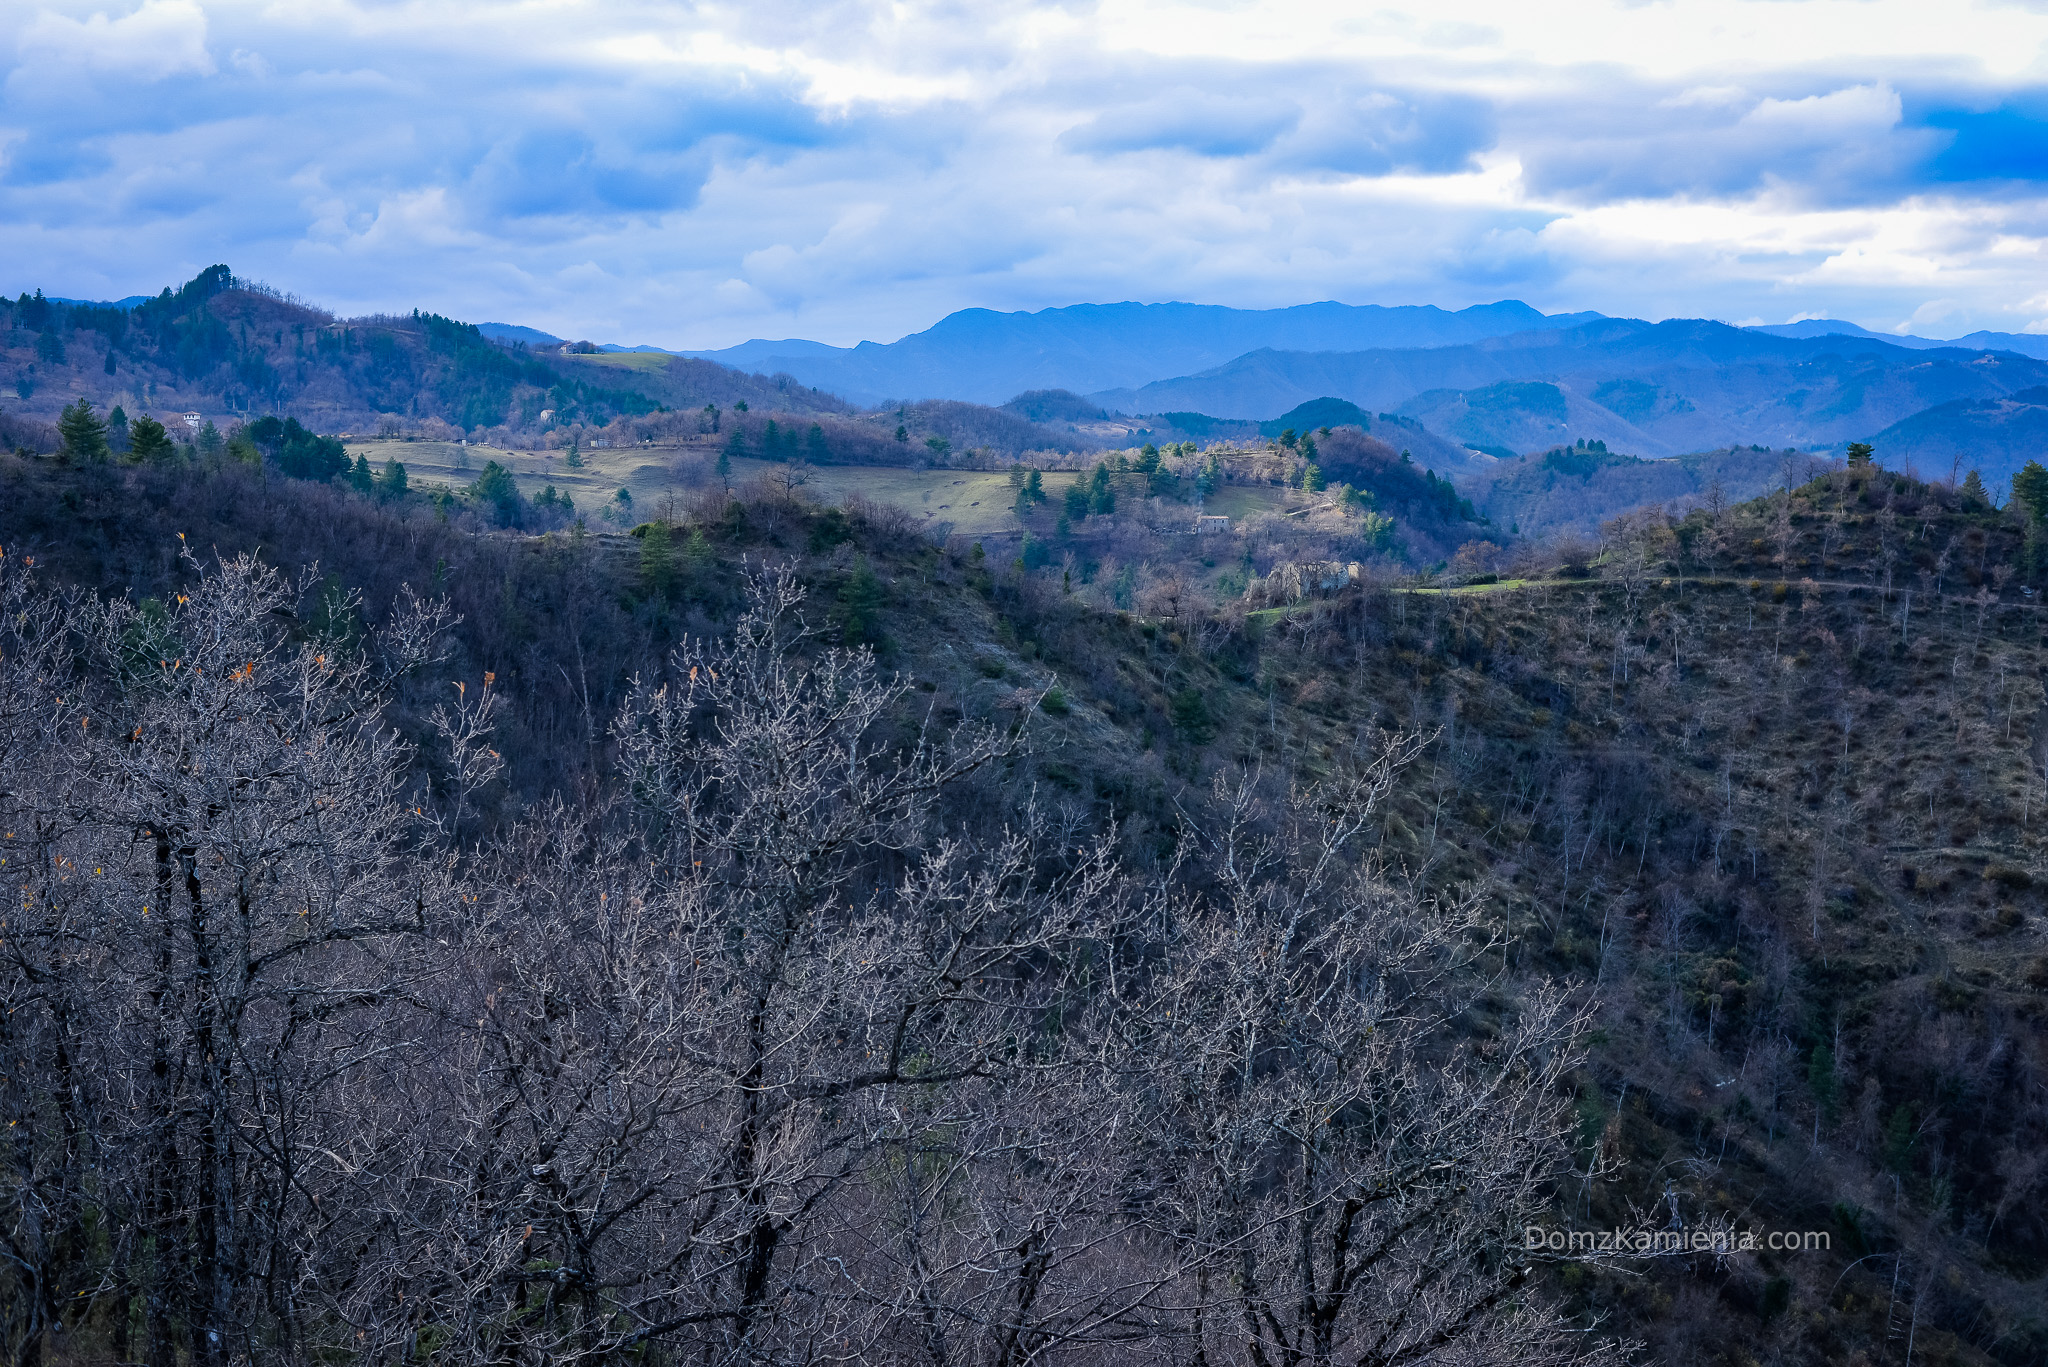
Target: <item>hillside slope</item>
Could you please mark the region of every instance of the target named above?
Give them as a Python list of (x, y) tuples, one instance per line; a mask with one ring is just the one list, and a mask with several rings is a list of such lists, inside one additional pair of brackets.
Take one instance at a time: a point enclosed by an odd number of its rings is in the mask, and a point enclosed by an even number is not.
[[(451, 595), (459, 652), (434, 679), (406, 683), (398, 718), (416, 729), (451, 677), (494, 681), (504, 779), (478, 791), (473, 822), (510, 821), (549, 793), (584, 791), (606, 772), (606, 721), (679, 636), (727, 629), (742, 556), (790, 562), (846, 638), (874, 640), (940, 723), (980, 717), (1029, 726), (1038, 753), (965, 797), (956, 816), (1001, 825), (1025, 802), (1064, 831), (1114, 831), (1120, 858), (1145, 871), (1209, 829), (1228, 781), (1248, 775), (1271, 790), (1332, 775), (1395, 729), (1420, 728), (1430, 743), (1403, 773), (1372, 839), (1417, 888), (1483, 899), (1494, 988), (1463, 1019), (1464, 1043), (1484, 1052), (1513, 1003), (1547, 979), (1575, 981), (1601, 1004), (1590, 1062), (1571, 1076), (1575, 1177), (1552, 1190), (1554, 1221), (1575, 1229), (1737, 1226), (1826, 1236), (1806, 1252), (1539, 1261), (1537, 1277), (1586, 1324), (1637, 1335), (1660, 1365), (1904, 1362), (1900, 1323), (1913, 1324), (1916, 1362), (2038, 1364), (2048, 1347), (2038, 1291), (2048, 1267), (2048, 907), (2048, 710), (2039, 527), (1882, 469), (1838, 471), (1761, 502), (1613, 526), (1594, 569), (1466, 594), (1366, 583), (1251, 612), (1167, 589), (1122, 604), (1060, 562), (1001, 564), (971, 544), (935, 545), (875, 508), (822, 509), (782, 494), (681, 506), (674, 531), (521, 537), (489, 532), (478, 514), (285, 480), (242, 466), (73, 469), (0, 455), (0, 545), (30, 548), (47, 572), (95, 589), (163, 599), (185, 582), (174, 535), (228, 552), (261, 546), (286, 567), (364, 591), (363, 619), (380, 621), (408, 582)], [(104, 1332), (86, 1299), (75, 1330)]]
[[(1122, 858), (1144, 870), (1208, 827), (1223, 779), (1249, 774), (1275, 789), (1329, 775), (1396, 727), (1430, 736), (1373, 833), (1381, 851), (1420, 888), (1483, 899), (1497, 984), (1462, 1023), (1472, 1048), (1486, 1049), (1510, 1005), (1545, 979), (1573, 980), (1601, 1002), (1591, 1060), (1572, 1077), (1576, 1177), (1553, 1189), (1554, 1220), (1575, 1229), (1737, 1226), (1825, 1235), (1825, 1249), (1539, 1263), (1538, 1277), (1587, 1324), (1638, 1335), (1660, 1365), (1904, 1362), (1900, 1323), (1914, 1325), (1915, 1360), (2022, 1367), (2048, 1352), (2038, 1290), (2048, 1266), (2048, 1209), (2038, 1154), (2048, 1147), (2048, 720), (2037, 528), (1879, 469), (1839, 472), (1761, 502), (1611, 528), (1593, 579), (1574, 576), (1455, 596), (1369, 583), (1251, 613), (1164, 592), (1121, 606), (1059, 565), (997, 564), (972, 545), (935, 546), (875, 510), (827, 511), (784, 496), (686, 507), (669, 537), (478, 535), (420, 503), (386, 504), (237, 467), (61, 470), (0, 455), (0, 544), (31, 547), (51, 574), (144, 599), (179, 589), (174, 532), (226, 551), (252, 547), (365, 592), (364, 617), (379, 621), (407, 581), (447, 591), (461, 620), (453, 677), (496, 680), (505, 781), (479, 793), (483, 821), (510, 820), (530, 801), (600, 781), (606, 719), (681, 633), (725, 630), (741, 556), (790, 561), (839, 629), (876, 641), (941, 719), (1029, 720), (1038, 755), (968, 800), (960, 814), (999, 823), (1026, 797), (1064, 830), (1115, 830)], [(441, 695), (422, 681), (404, 695), (409, 726)], [(1057, 680), (1059, 705), (1024, 709)]]

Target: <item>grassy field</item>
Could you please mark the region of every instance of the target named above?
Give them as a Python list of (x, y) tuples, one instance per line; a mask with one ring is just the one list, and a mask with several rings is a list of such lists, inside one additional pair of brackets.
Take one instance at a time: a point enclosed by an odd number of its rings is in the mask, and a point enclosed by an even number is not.
[(572, 358), (578, 361), (603, 364), (644, 371), (658, 371), (664, 369), (673, 358), (667, 354), (651, 352), (627, 352), (611, 353), (602, 352), (578, 354)]
[[(600, 449), (583, 452), (584, 468), (568, 469), (558, 452), (542, 453), (423, 441), (351, 440), (345, 443), (351, 459), (360, 453), (377, 469), (390, 457), (404, 464), (412, 484), (468, 485), (487, 462), (495, 460), (510, 471), (529, 498), (551, 485), (573, 497), (578, 508), (593, 513), (624, 486), (642, 515), (655, 515), (664, 496), (686, 494), (692, 483), (679, 474), (679, 465), (703, 480), (716, 447), (685, 451), (663, 448)], [(970, 537), (1020, 532), (1012, 511), (1015, 495), (1006, 473), (862, 466), (815, 466), (809, 468), (806, 489), (823, 503), (838, 503), (854, 492), (877, 502), (893, 504)], [(740, 485), (779, 467), (749, 458), (733, 461), (732, 481)], [(1042, 478), (1047, 492), (1056, 499), (1076, 476), (1052, 471)]]

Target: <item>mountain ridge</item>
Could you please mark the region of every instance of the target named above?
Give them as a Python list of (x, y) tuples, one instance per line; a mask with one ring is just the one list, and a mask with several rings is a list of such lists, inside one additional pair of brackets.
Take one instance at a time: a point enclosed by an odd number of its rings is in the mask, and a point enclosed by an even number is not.
[(1599, 314), (1547, 315), (1520, 301), (1504, 300), (1453, 311), (1433, 305), (1348, 305), (1329, 300), (1265, 311), (1178, 302), (1081, 304), (1022, 313), (967, 308), (948, 315), (930, 328), (889, 343), (866, 341), (845, 349), (814, 342), (752, 340), (730, 348), (682, 353), (744, 368), (785, 371), (803, 383), (859, 401), (944, 397), (996, 404), (1031, 389), (1091, 390), (1147, 383), (1183, 368), (1207, 367), (1281, 340), (1314, 350), (1360, 344), (1451, 345), (1511, 332), (1567, 326), (1599, 319)]

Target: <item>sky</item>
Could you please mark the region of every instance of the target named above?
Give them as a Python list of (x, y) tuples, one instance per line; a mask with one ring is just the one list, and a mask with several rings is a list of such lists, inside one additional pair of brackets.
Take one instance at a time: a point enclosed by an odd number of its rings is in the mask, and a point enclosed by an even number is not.
[(155, 292), (216, 261), (344, 315), (420, 309), (600, 340), (708, 349), (756, 337), (892, 341), (962, 307), (1019, 310), (1130, 299), (1271, 307), (1319, 300), (1454, 307), (1514, 297), (1546, 310), (1778, 323), (1819, 315), (1927, 337), (2048, 327), (2048, 0), (1466, 0), (1310, 2), (771, 0), (709, 5), (638, 0), (146, 0), (108, 4), (15, 0), (0, 11), (0, 288), (96, 299)]

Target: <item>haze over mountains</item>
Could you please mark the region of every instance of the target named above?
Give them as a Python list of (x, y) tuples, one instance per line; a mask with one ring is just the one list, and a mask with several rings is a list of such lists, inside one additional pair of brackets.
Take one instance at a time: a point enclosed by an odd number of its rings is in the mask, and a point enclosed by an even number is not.
[(749, 370), (782, 371), (811, 385), (863, 401), (932, 397), (998, 404), (1024, 390), (1061, 388), (1081, 392), (1117, 389), (1212, 367), (1259, 348), (1281, 346), (1310, 351), (1345, 351), (1376, 347), (1431, 347), (1458, 344), (1527, 330), (1567, 327), (1599, 318), (1599, 314), (1546, 315), (1515, 300), (1448, 311), (1432, 306), (1353, 306), (1327, 301), (1268, 311), (1182, 303), (1085, 304), (1024, 314), (961, 309), (927, 330), (888, 344), (865, 342), (848, 349), (801, 341), (751, 341), (724, 350), (687, 353)]
[[(799, 339), (750, 341), (734, 347), (685, 354), (760, 373), (780, 373), (858, 404), (937, 398), (995, 404), (1027, 391), (1069, 390), (1110, 413), (1168, 416), (1186, 430), (1192, 417), (1262, 422), (1324, 396), (1409, 419), (1442, 439), (1443, 448), (1506, 458), (1584, 439), (1650, 458), (1743, 445), (1837, 450), (1848, 441), (1881, 439), (1898, 462), (1945, 470), (1959, 460), (2001, 481), (2034, 453), (2048, 421), (2048, 336), (1979, 332), (1951, 341), (1877, 333), (1840, 319), (1745, 327), (1704, 320), (1645, 321), (1587, 313), (1547, 315), (1517, 300), (1456, 310), (1319, 303), (1267, 311), (1175, 303), (1079, 305), (1024, 314), (965, 309), (897, 342), (840, 347)], [(529, 329), (487, 324), (486, 333), (535, 343), (559, 340)], [(1448, 471), (1471, 462), (1455, 457), (1437, 462)]]
[[(1385, 438), (1445, 475), (1482, 477), (1492, 462), (1592, 441), (1617, 454), (1655, 458), (1748, 447), (1838, 452), (1849, 441), (1873, 441), (1887, 462), (1937, 475), (1975, 467), (1997, 489), (2048, 441), (2048, 337), (1983, 333), (1951, 342), (1883, 335), (1834, 319), (1745, 328), (1704, 320), (1647, 321), (1590, 314), (1548, 315), (1514, 300), (1455, 310), (1318, 303), (1265, 311), (1179, 303), (1078, 305), (1022, 314), (966, 309), (900, 341), (841, 348), (808, 341), (754, 341), (721, 350), (635, 358), (632, 370), (593, 365), (603, 357), (557, 355), (565, 339), (520, 324), (482, 323), (481, 338), (546, 356), (551, 370), (639, 393), (649, 405), (683, 409), (751, 397), (806, 411), (863, 406), (893, 431), (912, 405), (949, 405), (959, 420), (924, 414), (942, 438), (979, 444), (999, 421), (1017, 428), (998, 446), (1012, 453), (1038, 444), (1111, 446), (1147, 439), (1240, 437), (1322, 400), (1343, 400), (1369, 430), (1405, 424)], [(278, 318), (241, 343), (264, 353), (239, 388), (273, 388), (272, 401), (311, 402), (321, 362), (301, 343), (285, 345)], [(386, 407), (385, 385), (369, 381), (326, 397), (334, 416), (359, 424)], [(466, 394), (441, 415), (465, 429), (478, 425)], [(24, 349), (16, 388), (27, 401), (36, 363)], [(247, 307), (290, 313), (297, 305), (250, 295)], [(496, 398), (477, 411), (498, 423), (509, 410)], [(602, 352), (662, 351), (607, 343)], [(320, 320), (293, 316), (300, 333)]]

